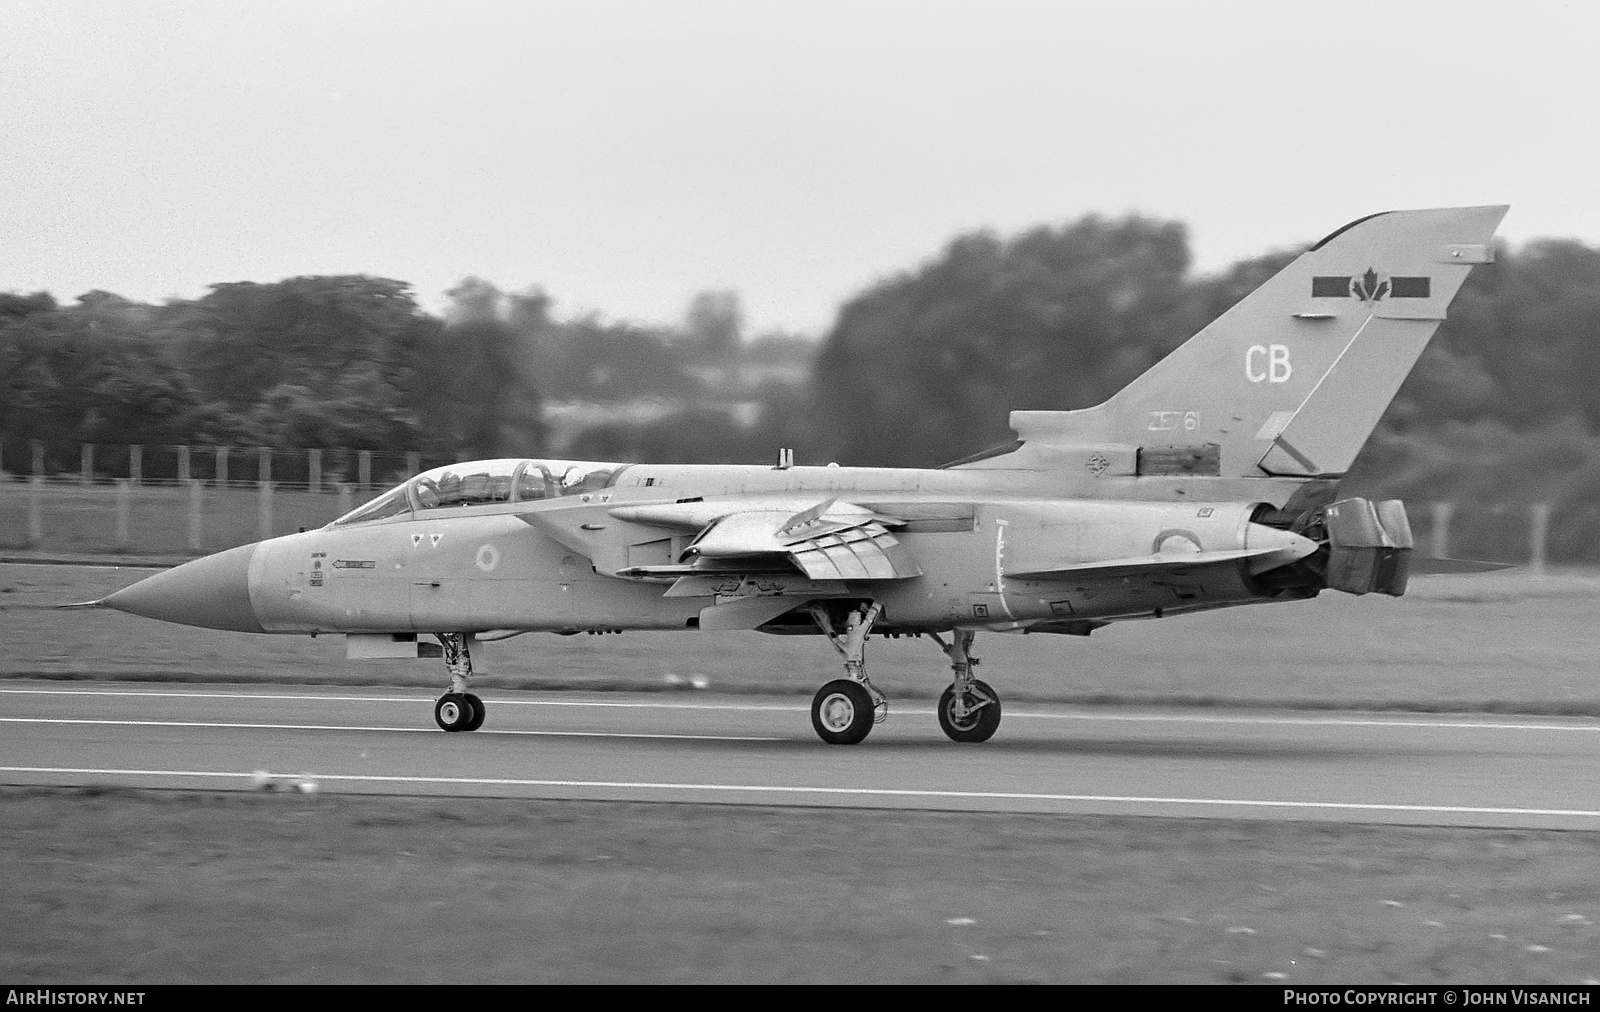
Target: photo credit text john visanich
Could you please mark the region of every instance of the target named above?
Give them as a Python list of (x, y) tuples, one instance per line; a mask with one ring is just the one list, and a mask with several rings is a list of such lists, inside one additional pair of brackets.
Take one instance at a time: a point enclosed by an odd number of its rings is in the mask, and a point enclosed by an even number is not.
[(1282, 988), (1283, 1004), (1293, 1006), (1472, 1006), (1493, 1005), (1526, 1006), (1565, 1005), (1587, 1006), (1592, 1004), (1596, 988), (1586, 983), (1582, 986), (1426, 987), (1362, 987), (1340, 988)]

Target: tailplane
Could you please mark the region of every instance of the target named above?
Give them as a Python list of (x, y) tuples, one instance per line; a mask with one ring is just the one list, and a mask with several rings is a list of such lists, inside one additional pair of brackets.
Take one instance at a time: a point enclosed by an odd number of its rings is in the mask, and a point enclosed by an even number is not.
[[(1335, 477), (1345, 473), (1432, 336), (1473, 266), (1493, 261), (1492, 239), (1506, 206), (1385, 212), (1355, 221), (1325, 238), (1106, 402), (1078, 411), (1014, 411), (1010, 421), (1024, 445), (1050, 459), (1083, 457), (1094, 473), (1215, 475), (1233, 477)], [(968, 466), (1016, 466), (1000, 457)]]

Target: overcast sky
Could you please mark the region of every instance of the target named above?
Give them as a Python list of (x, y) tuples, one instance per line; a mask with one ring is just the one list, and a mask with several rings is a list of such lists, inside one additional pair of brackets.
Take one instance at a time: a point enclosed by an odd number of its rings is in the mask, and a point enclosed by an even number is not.
[(544, 287), (562, 316), (595, 309), (614, 319), (675, 322), (699, 289), (739, 290), (751, 333), (777, 329), (824, 333), (840, 303), (876, 279), (916, 266), (959, 232), (987, 226), (1005, 233), (1091, 214), (1142, 213), (1187, 222), (1199, 269), (1316, 238), (1365, 213), (1396, 208), (1510, 202), (1503, 237), (1572, 236), (1600, 244), (1599, 4), (1474, 0), (1117, 2), (710, 2), (430, 3), (0, 0), (0, 290), (47, 290), (66, 300), (97, 287), (142, 300), (198, 296), (213, 282), (361, 272), (407, 280), (430, 309), (464, 276), (479, 275), (508, 290)]

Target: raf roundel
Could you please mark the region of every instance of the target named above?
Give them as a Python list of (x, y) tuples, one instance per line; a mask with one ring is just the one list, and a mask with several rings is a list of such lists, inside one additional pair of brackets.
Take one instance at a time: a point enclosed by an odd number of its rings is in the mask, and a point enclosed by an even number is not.
[(477, 550), (475, 561), (478, 568), (485, 572), (491, 572), (498, 566), (500, 559), (498, 550), (491, 544), (484, 544)]

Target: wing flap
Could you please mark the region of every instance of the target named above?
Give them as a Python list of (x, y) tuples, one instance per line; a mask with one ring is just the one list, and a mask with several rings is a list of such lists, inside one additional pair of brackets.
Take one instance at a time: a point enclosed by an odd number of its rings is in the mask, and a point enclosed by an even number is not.
[[(775, 509), (770, 501), (761, 501), (711, 519), (685, 550), (675, 566), (634, 567), (619, 574), (639, 578), (661, 578), (717, 572), (753, 572), (798, 571), (813, 581), (910, 579), (922, 575), (921, 568), (888, 528), (899, 521), (857, 505), (826, 499), (799, 510)], [(666, 514), (647, 514), (660, 521)]]
[(894, 536), (880, 523), (872, 521), (858, 527), (816, 535), (789, 545), (789, 559), (812, 580), (891, 580), (912, 578), (922, 575), (920, 567)]

